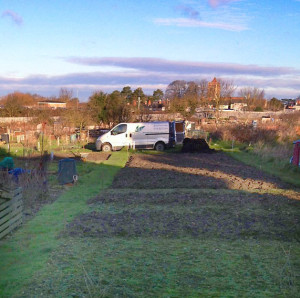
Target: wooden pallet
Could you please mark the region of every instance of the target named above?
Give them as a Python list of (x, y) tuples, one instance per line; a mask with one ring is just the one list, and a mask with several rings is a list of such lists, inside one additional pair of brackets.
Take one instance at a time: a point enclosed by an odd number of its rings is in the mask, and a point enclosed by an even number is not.
[(13, 189), (8, 189), (0, 190), (0, 239), (5, 236), (17, 227), (22, 224), (23, 218), (23, 209), (22, 190), (20, 187)]

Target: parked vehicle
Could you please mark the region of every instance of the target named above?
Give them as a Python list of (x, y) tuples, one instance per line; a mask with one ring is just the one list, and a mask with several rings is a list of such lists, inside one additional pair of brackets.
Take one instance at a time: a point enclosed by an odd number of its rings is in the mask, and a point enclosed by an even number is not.
[(162, 151), (166, 148), (172, 147), (178, 143), (182, 143), (183, 139), (184, 139), (185, 129), (184, 121), (180, 121), (174, 122), (155, 122), (133, 123), (121, 123), (117, 125), (108, 132), (99, 137), (96, 141), (96, 150), (109, 151), (119, 150), (125, 146), (136, 149), (154, 149), (158, 151)]

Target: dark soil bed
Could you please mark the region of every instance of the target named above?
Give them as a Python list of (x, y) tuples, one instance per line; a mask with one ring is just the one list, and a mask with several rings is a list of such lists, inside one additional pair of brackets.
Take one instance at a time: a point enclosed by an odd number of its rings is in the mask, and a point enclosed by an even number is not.
[(103, 211), (99, 212), (95, 211), (78, 216), (72, 223), (68, 225), (65, 233), (71, 236), (82, 237), (157, 237), (171, 238), (182, 237), (214, 237), (234, 240), (240, 238), (268, 239), (290, 241), (300, 241), (300, 232), (298, 228), (299, 220), (299, 211), (300, 205), (298, 201), (288, 200), (282, 196), (265, 194), (251, 194), (237, 191), (221, 194), (210, 192), (181, 190), (177, 191), (171, 191), (160, 194), (159, 191), (146, 191), (138, 192), (122, 190), (118, 191), (107, 191), (88, 202), (94, 206), (104, 204), (110, 204), (112, 210), (120, 210), (120, 212)]
[(106, 160), (110, 157), (111, 154), (110, 153), (100, 152), (88, 152), (90, 153), (84, 152), (80, 153), (64, 152), (59, 152), (54, 154), (54, 160), (58, 161), (59, 160), (65, 158), (72, 158), (76, 160), (80, 160), (90, 162), (100, 163)]
[(237, 189), (246, 190), (283, 188), (288, 186), (275, 177), (268, 175), (257, 169), (243, 164), (223, 153), (207, 154), (181, 153), (181, 154), (145, 155), (139, 154), (133, 155), (125, 168), (121, 170), (114, 180), (113, 187), (118, 188), (152, 189), (159, 188), (196, 188), (219, 189)]

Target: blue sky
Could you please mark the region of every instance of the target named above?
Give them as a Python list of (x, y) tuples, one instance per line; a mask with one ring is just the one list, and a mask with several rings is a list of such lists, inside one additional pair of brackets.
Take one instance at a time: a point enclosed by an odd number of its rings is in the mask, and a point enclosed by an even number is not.
[(267, 97), (292, 98), (300, 96), (300, 0), (127, 0), (0, 0), (0, 96), (15, 91), (35, 93), (47, 96), (57, 96), (61, 87), (70, 89), (84, 102), (96, 89), (110, 92), (128, 85), (134, 89), (141, 86), (149, 95), (157, 88), (165, 90), (166, 86), (174, 80), (210, 80), (216, 77), (232, 81), (238, 87), (250, 86), (264, 89)]

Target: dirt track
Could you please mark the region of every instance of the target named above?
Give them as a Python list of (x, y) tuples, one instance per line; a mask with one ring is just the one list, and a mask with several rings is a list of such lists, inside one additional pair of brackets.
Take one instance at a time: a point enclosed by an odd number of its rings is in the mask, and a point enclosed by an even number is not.
[(177, 153), (179, 154), (148, 155), (136, 154), (131, 157), (125, 168), (120, 171), (114, 181), (113, 188), (136, 188), (140, 189), (179, 188), (224, 189), (257, 190), (259, 189), (264, 190), (280, 188), (288, 188), (288, 186), (275, 177), (273, 177), (255, 168), (243, 164), (223, 153), (205, 154)]

